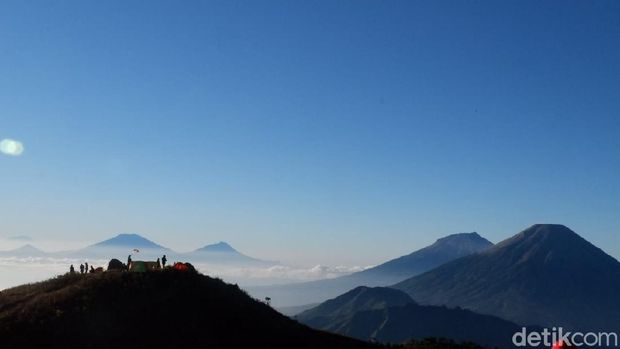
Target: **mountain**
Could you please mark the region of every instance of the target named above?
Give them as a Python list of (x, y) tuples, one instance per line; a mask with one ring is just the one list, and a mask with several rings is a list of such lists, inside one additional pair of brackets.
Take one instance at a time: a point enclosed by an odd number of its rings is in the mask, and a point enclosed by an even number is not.
[(43, 257), (48, 255), (47, 253), (29, 244), (27, 244), (19, 248), (12, 250), (4, 251), (0, 251), (0, 256), (5, 257)]
[(562, 327), (578, 331), (594, 330), (620, 330), (620, 306), (616, 292), (620, 287), (620, 263), (616, 260), (563, 225), (537, 224), (483, 252), (453, 261), (426, 273), (398, 283), (395, 288), (405, 291), (421, 304), (459, 306), (481, 313), (495, 315), (520, 324), (534, 324), (550, 327)]
[(268, 296), (274, 300), (274, 304), (281, 307), (294, 306), (302, 304), (319, 303), (339, 295), (358, 286), (388, 286), (416, 275), (420, 274), (452, 260), (487, 249), (494, 244), (475, 233), (469, 233), (453, 234), (437, 240), (435, 243), (405, 256), (394, 259), (372, 268), (345, 276), (332, 279), (292, 284), (254, 287), (247, 288), (250, 293), (261, 299)]
[[(94, 244), (78, 250), (61, 252), (56, 253), (57, 255), (72, 258), (104, 259), (118, 258), (116, 259), (125, 260), (129, 254), (133, 255), (134, 260), (145, 259), (154, 260), (164, 254), (176, 254), (171, 250), (137, 234), (120, 234), (114, 237)], [(139, 252), (134, 251), (136, 248)]]
[(280, 314), (267, 305), (252, 299), (237, 287), (196, 273), (166, 270), (161, 272), (139, 273), (111, 272), (85, 275), (69, 274), (44, 282), (5, 290), (0, 295), (0, 335), (3, 347), (14, 348), (54, 347), (75, 348), (266, 348), (379, 348), (374, 345), (356, 340), (311, 329)]
[(400, 281), (410, 277), (427, 271), (454, 259), (482, 251), (491, 247), (492, 243), (475, 232), (467, 233), (453, 234), (439, 239), (433, 244), (410, 254), (391, 260), (380, 265), (354, 274), (345, 278), (361, 280), (380, 280), (379, 282), (383, 284), (388, 284)]
[(195, 263), (205, 263), (218, 266), (239, 267), (262, 267), (271, 266), (279, 264), (278, 262), (266, 261), (247, 256), (241, 253), (225, 242), (222, 241), (218, 243), (208, 245), (188, 253), (182, 254), (182, 257)]
[(513, 334), (522, 328), (518, 325), (496, 317), (477, 314), (467, 310), (433, 306), (421, 306), (415, 303), (411, 297), (404, 292), (394, 289), (379, 287), (374, 288), (358, 287), (334, 299), (327, 301), (313, 309), (303, 312), (295, 318), (301, 322), (316, 328), (364, 340), (375, 340), (386, 343), (402, 343), (414, 339), (418, 340), (429, 337), (439, 337), (459, 341), (471, 341), (491, 347), (510, 348)]
[(221, 242), (215, 244), (207, 245), (194, 251), (194, 252), (215, 253), (238, 253), (238, 251), (236, 250), (226, 242), (221, 241)]
[(145, 249), (170, 250), (169, 249), (153, 242), (137, 234), (120, 234), (115, 237), (107, 240), (102, 241), (86, 248), (116, 248), (118, 247), (126, 249), (128, 248)]

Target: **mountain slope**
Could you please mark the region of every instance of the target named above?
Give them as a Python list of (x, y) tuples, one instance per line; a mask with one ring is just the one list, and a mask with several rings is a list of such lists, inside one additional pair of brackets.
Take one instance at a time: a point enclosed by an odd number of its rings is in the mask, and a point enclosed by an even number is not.
[(510, 347), (512, 335), (520, 329), (518, 325), (496, 317), (477, 314), (466, 310), (432, 306), (419, 306), (406, 293), (394, 289), (378, 287), (374, 288), (359, 287), (331, 300), (327, 301), (313, 309), (304, 312), (296, 317), (300, 321), (313, 327), (365, 340), (375, 339), (381, 342), (401, 343), (414, 339), (418, 340), (429, 337), (441, 337), (459, 341), (474, 341), (481, 344), (506, 348)]
[(452, 260), (488, 249), (494, 244), (474, 232), (468, 233), (453, 234), (439, 239), (433, 244), (429, 246), (405, 256), (394, 259), (375, 267), (356, 273), (354, 277), (372, 279), (379, 278), (387, 281), (395, 279), (403, 280), (415, 274), (419, 274)]
[(390, 285), (427, 271), (452, 260), (488, 249), (493, 244), (476, 233), (462, 233), (447, 236), (438, 240), (433, 244), (407, 255), (391, 260), (380, 265), (363, 271), (332, 279), (283, 285), (252, 287), (248, 288), (249, 292), (258, 298), (271, 297), (277, 306), (293, 306), (302, 304), (319, 303), (339, 295), (358, 286), (385, 286)]
[(369, 310), (382, 309), (394, 306), (400, 306), (412, 303), (415, 303), (412, 298), (405, 293), (399, 290), (381, 287), (370, 288), (364, 286), (360, 286), (350, 291), (323, 303), (296, 316), (297, 319), (313, 327), (334, 332), (338, 332), (354, 316), (356, 312)]
[(219, 280), (193, 273), (168, 270), (143, 274), (110, 272), (98, 274), (78, 275), (67, 275), (38, 284), (24, 286), (3, 291), (0, 295), (0, 335), (3, 347), (12, 348), (43, 347), (82, 348), (205, 348), (209, 347), (224, 348), (286, 347), (297, 348), (370, 348), (375, 346), (347, 338), (310, 329), (278, 313), (268, 306), (250, 298), (236, 286), (226, 284)]
[(617, 291), (620, 287), (620, 263), (563, 225), (540, 224), (535, 225), (483, 252), (453, 261), (429, 272), (404, 281), (394, 286), (406, 292), (422, 304), (461, 306), (477, 312), (495, 315), (522, 324), (535, 324), (545, 326), (560, 326), (576, 330), (605, 330), (620, 329), (620, 305), (617, 301)]

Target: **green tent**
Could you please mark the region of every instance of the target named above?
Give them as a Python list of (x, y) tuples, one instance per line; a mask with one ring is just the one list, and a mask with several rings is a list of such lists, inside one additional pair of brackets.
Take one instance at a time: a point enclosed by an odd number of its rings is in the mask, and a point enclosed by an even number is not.
[(144, 261), (132, 261), (131, 264), (129, 271), (134, 272), (146, 272), (147, 270), (146, 266)]

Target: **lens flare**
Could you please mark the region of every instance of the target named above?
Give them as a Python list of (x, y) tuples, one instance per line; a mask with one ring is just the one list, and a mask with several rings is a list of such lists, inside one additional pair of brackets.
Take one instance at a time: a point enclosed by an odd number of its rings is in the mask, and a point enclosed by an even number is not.
[(23, 153), (24, 149), (24, 147), (22, 143), (18, 141), (10, 139), (3, 139), (0, 143), (0, 152), (7, 155), (14, 156), (19, 156)]

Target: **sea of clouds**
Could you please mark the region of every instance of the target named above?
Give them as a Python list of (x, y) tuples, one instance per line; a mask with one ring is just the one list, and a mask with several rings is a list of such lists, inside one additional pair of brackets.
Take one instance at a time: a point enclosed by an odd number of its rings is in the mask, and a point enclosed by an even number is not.
[[(201, 273), (243, 286), (254, 286), (309, 281), (337, 277), (363, 270), (367, 267), (352, 266), (337, 266), (333, 267), (322, 265), (307, 267), (300, 267), (279, 265), (260, 267), (242, 267), (208, 264), (196, 264), (195, 266)], [(71, 264), (78, 270), (81, 263), (87, 262), (94, 267), (107, 267), (108, 260), (101, 260), (47, 257), (0, 257), (0, 290), (22, 284), (40, 281), (68, 272)]]

